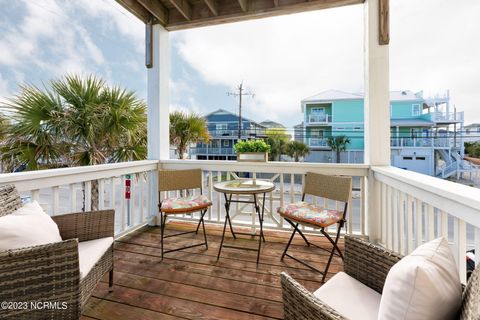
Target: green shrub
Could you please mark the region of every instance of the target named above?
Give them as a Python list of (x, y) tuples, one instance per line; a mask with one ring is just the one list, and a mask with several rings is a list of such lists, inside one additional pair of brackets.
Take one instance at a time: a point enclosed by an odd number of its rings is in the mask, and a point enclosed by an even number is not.
[(247, 140), (245, 141), (240, 141), (235, 144), (234, 147), (236, 153), (255, 152), (270, 152), (270, 146), (263, 140)]
[(466, 153), (471, 157), (473, 157), (480, 158), (480, 144), (477, 142), (469, 143), (471, 142), (466, 142), (464, 143), (465, 147), (465, 153)]

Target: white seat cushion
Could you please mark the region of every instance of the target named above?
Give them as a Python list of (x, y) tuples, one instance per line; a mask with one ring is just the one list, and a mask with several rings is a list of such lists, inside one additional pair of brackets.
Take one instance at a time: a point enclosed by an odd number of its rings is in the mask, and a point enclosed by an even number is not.
[(78, 248), (79, 252), (79, 259), (80, 279), (82, 279), (86, 276), (107, 250), (113, 242), (113, 237), (108, 237), (87, 241), (79, 242)]
[(45, 213), (37, 201), (33, 201), (24, 205), (20, 208), (10, 214), (0, 217), (0, 251), (8, 250), (40, 245), (62, 241), (57, 224), (53, 221), (51, 217)]
[(334, 309), (343, 316), (349, 319), (358, 319), (360, 320), (377, 319), (381, 296), (380, 294), (347, 274), (343, 272), (339, 272), (322, 286), (314, 292), (315, 296)]
[(379, 313), (379, 319), (402, 319), (406, 320), (419, 319), (455, 319), (462, 302), (462, 289), (458, 271), (453, 255), (445, 238), (438, 238), (420, 246), (409, 255), (405, 257), (393, 266), (387, 276), (383, 291)]

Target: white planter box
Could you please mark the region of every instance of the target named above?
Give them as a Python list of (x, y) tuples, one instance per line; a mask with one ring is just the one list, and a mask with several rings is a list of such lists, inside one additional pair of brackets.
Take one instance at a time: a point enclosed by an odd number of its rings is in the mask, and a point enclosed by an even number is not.
[(246, 162), (244, 161), (255, 162), (267, 162), (268, 160), (268, 153), (264, 152), (265, 153), (257, 152), (247, 152), (245, 153), (238, 153), (237, 156), (237, 161)]

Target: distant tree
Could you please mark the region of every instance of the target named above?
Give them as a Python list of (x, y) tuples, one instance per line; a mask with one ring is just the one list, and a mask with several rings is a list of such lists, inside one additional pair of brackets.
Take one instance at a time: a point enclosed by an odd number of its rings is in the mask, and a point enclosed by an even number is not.
[[(1, 158), (7, 171), (12, 171), (24, 165), (27, 170), (34, 170), (55, 167), (93, 165), (111, 162), (146, 159), (146, 105), (143, 100), (137, 99), (134, 92), (119, 88), (108, 86), (105, 81), (95, 76), (68, 75), (62, 78), (51, 81), (41, 89), (32, 85), (21, 86), (21, 92), (8, 101), (4, 107), (8, 112), (10, 123), (6, 130), (1, 149), (2, 153)], [(97, 181), (92, 181), (92, 210), (98, 208), (98, 196)]]
[(465, 148), (465, 152), (471, 157), (473, 157), (480, 158), (480, 143), (476, 142), (465, 142), (464, 144)]
[(270, 147), (269, 160), (274, 161), (280, 161), (281, 155), (287, 153), (287, 145), (290, 139), (290, 135), (287, 134), (285, 128), (267, 128), (266, 131), (267, 138), (265, 139), (266, 143), (271, 146)]
[(342, 151), (345, 151), (348, 145), (352, 141), (348, 137), (344, 135), (339, 135), (341, 136), (333, 136), (327, 137), (327, 144), (332, 150), (336, 152), (336, 162), (340, 164), (340, 156)]
[(293, 140), (295, 141), (290, 141), (287, 145), (286, 149), (287, 153), (290, 157), (294, 158), (295, 162), (299, 162), (300, 158), (307, 156), (310, 152), (309, 148), (305, 143), (298, 141)]
[(184, 159), (184, 156), (187, 151), (188, 145), (202, 141), (206, 143), (209, 141), (210, 137), (208, 131), (207, 124), (204, 118), (194, 113), (189, 114), (181, 111), (175, 111), (170, 114), (170, 143), (175, 146), (176, 146), (179, 159)]

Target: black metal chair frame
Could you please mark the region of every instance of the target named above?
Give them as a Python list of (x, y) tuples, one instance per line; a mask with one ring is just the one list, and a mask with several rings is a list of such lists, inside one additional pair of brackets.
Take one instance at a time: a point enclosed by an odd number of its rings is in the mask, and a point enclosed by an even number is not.
[[(320, 227), (320, 228), (320, 232), (326, 237), (333, 246), (331, 250), (321, 247), (309, 241), (303, 233), (298, 227), (300, 223), (299, 222), (295, 222), (285, 217), (283, 217), (294, 229), (285, 249), (281, 257), (282, 262), (285, 256), (286, 256), (296, 261), (312, 270), (322, 274), (322, 282), (324, 282), (334, 254), (340, 257), (344, 261), (344, 257), (338, 246), (338, 241), (340, 237), (341, 230), (346, 222), (346, 215), (348, 206), (348, 202), (345, 202), (344, 209), (342, 216), (342, 219), (337, 222), (337, 231), (336, 235), (335, 240), (325, 231), (325, 227)], [(330, 253), (328, 262), (324, 271), (321, 271), (310, 264), (306, 262), (287, 253), (287, 252), (296, 233), (297, 231), (309, 247), (311, 245), (322, 250), (326, 251)], [(315, 228), (319, 228), (319, 227), (315, 225), (309, 224), (305, 222), (304, 224)], [(304, 192), (302, 196), (302, 201), (305, 201), (306, 194)]]
[[(161, 209), (162, 201), (160, 201), (159, 206), (159, 210), (161, 217), (161, 256), (163, 260), (164, 254), (168, 253), (201, 246), (205, 245), (207, 251), (208, 249), (208, 244), (207, 239), (204, 222), (204, 217), (207, 211), (208, 211), (208, 207), (202, 210), (194, 211), (190, 211), (171, 213), (164, 213)], [(165, 228), (166, 222), (168, 215), (187, 213), (192, 213), (200, 211), (200, 218), (195, 231), (187, 231), (165, 236)], [(198, 234), (198, 231), (201, 224), (202, 226), (204, 237), (204, 242), (173, 249), (168, 250), (164, 250), (164, 239), (167, 238), (179, 236), (187, 234), (191, 234), (193, 233)], [(200, 194), (203, 194), (202, 188), (200, 188)], [(187, 194), (188, 196), (188, 190), (186, 190)], [(160, 199), (160, 193), (159, 196)]]

